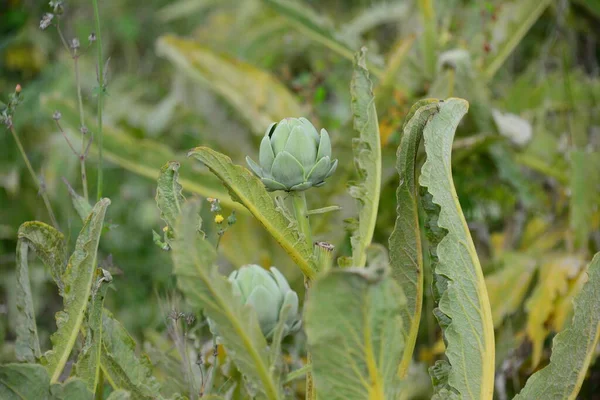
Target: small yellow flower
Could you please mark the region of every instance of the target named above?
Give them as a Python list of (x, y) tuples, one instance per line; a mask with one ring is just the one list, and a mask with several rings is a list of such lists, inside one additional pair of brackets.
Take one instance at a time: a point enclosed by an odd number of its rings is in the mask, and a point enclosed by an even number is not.
[(167, 227), (166, 225), (163, 229), (164, 232), (167, 232), (169, 229), (168, 225)]
[(224, 221), (224, 217), (220, 214), (216, 214), (214, 219), (215, 223), (220, 224)]

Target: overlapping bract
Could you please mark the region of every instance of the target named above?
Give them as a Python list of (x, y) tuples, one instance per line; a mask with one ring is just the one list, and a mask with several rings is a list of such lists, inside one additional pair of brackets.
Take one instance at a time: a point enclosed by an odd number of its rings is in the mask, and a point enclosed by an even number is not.
[(338, 161), (331, 159), (331, 144), (329, 135), (324, 128), (319, 134), (313, 125), (305, 118), (286, 118), (279, 122), (271, 124), (261, 142), (259, 156), (259, 165), (248, 156), (246, 160), (250, 168), (261, 180), (269, 191), (281, 190), (288, 191), (300, 191), (323, 185), (326, 178), (332, 175), (336, 168)]

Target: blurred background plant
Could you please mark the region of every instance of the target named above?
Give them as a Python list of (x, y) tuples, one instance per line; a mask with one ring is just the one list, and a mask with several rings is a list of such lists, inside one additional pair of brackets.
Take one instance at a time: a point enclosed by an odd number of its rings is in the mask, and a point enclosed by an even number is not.
[[(185, 160), (185, 151), (201, 143), (225, 152), (241, 165), (246, 155), (256, 158), (259, 141), (270, 123), (289, 116), (306, 116), (316, 127), (328, 129), (339, 164), (337, 178), (310, 195), (319, 197), (318, 204), (341, 204), (343, 211), (325, 214), (315, 223), (316, 239), (334, 243), (339, 255), (349, 255), (349, 235), (340, 226), (357, 211), (344, 183), (352, 176), (350, 91), (353, 52), (367, 45), (383, 144), (384, 168), (379, 220), (374, 241), (385, 242), (393, 227), (397, 181), (393, 162), (401, 127), (410, 106), (421, 97), (464, 97), (472, 106), (456, 137), (453, 161), (455, 185), (485, 270), (497, 332), (497, 398), (508, 398), (523, 385), (525, 377), (548, 360), (551, 338), (570, 316), (572, 296), (582, 287), (584, 268), (591, 254), (600, 250), (600, 78), (600, 7), (595, 0), (409, 0), (405, 1), (353, 0), (304, 1), (272, 0), (152, 0), (142, 3), (131, 0), (100, 1), (101, 26), (107, 91), (104, 109), (104, 195), (113, 199), (108, 218), (112, 225), (99, 247), (103, 266), (113, 271), (115, 292), (107, 296), (107, 306), (147, 349), (158, 369), (168, 371), (177, 357), (167, 341), (176, 326), (167, 321), (175, 290), (169, 257), (152, 243), (152, 230), (162, 226), (153, 200), (159, 168), (169, 160)], [(0, 5), (0, 95), (5, 103), (18, 82), (22, 88), (22, 100), (13, 116), (13, 125), (43, 185), (66, 237), (73, 241), (81, 226), (62, 178), (83, 194), (80, 160), (64, 137), (79, 147), (81, 125), (96, 133), (97, 59), (89, 39), (96, 31), (91, 1), (63, 1), (60, 28), (67, 44), (65, 49), (53, 20), (45, 31), (39, 27), (54, 5), (26, 0), (7, 0)], [(0, 149), (0, 362), (11, 360), (16, 308), (14, 298), (16, 232), (23, 220), (51, 221), (10, 133), (2, 128)], [(281, 268), (295, 289), (302, 286), (301, 274), (258, 224), (242, 211), (223, 237), (219, 249), (221, 261), (232, 269), (250, 263)], [(39, 269), (31, 276), (41, 338), (47, 341), (61, 303), (49, 277)], [(220, 199), (227, 216), (234, 206), (220, 184), (193, 163), (183, 161), (180, 172), (185, 193)], [(444, 348), (432, 313), (433, 301), (427, 290), (417, 352), (419, 361), (432, 362)], [(86, 161), (90, 197), (96, 193), (98, 141), (92, 141)], [(581, 395), (599, 390), (600, 365), (595, 363)], [(79, 109), (74, 67), (79, 69), (84, 118)], [(210, 353), (213, 345), (201, 343), (207, 324), (200, 324), (196, 344)], [(74, 66), (72, 39), (81, 42), (81, 54)], [(207, 222), (212, 219), (209, 206), (203, 209)], [(61, 132), (53, 117), (59, 111)]]

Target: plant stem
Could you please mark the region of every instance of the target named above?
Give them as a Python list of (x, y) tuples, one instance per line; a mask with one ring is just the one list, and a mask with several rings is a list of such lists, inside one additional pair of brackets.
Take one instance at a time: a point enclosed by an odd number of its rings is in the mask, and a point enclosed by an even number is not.
[(103, 101), (104, 93), (104, 74), (103, 67), (102, 44), (100, 26), (100, 18), (98, 4), (98, 0), (92, 0), (94, 10), (96, 33), (95, 31), (97, 44), (96, 42), (98, 56), (97, 65), (98, 77), (97, 75), (98, 83), (97, 124), (98, 128), (97, 136), (98, 140), (98, 166), (97, 195), (97, 199), (100, 200), (102, 196), (103, 174), (103, 143), (102, 120)]
[(26, 154), (19, 138), (15, 131), (13, 126), (10, 124), (9, 129), (15, 141), (30, 174), (37, 187), (40, 194), (41, 195), (49, 215), (51, 221), (54, 227), (58, 230), (60, 230), (59, 226), (55, 217), (52, 207), (45, 190), (41, 185), (39, 180), (36, 175)]
[(89, 201), (86, 168), (85, 162), (86, 156), (85, 133), (87, 130), (85, 127), (85, 122), (83, 104), (81, 90), (79, 66), (78, 60), (79, 56), (77, 53), (77, 49), (75, 49), (73, 55), (75, 74), (76, 86), (78, 99), (78, 103), (80, 119), (80, 129), (82, 137), (81, 140), (81, 154), (79, 155), (80, 163), (81, 175), (83, 190), (84, 197), (87, 203)]
[(294, 192), (292, 195), (293, 206), (294, 210), (294, 214), (297, 221), (300, 232), (303, 236), (309, 247), (309, 249), (313, 247), (311, 230), (306, 200), (305, 194), (304, 190), (300, 192)]

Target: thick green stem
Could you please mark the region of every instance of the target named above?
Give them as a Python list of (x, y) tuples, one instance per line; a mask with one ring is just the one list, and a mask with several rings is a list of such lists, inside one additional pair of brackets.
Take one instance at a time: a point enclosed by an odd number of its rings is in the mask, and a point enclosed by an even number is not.
[(54, 227), (58, 230), (60, 230), (49, 200), (45, 190), (41, 185), (39, 180), (36, 175), (26, 154), (18, 136), (15, 131), (13, 126), (11, 125), (9, 129), (15, 141), (23, 159), (30, 174), (43, 200), (47, 210), (52, 223)]
[(305, 192), (301, 191), (292, 193), (292, 198), (295, 218), (296, 218), (300, 232), (303, 236), (310, 249), (313, 245), (312, 240), (312, 235), (310, 225), (308, 210), (306, 201)]
[(96, 134), (98, 150), (97, 196), (98, 202), (102, 197), (103, 173), (103, 143), (102, 120), (104, 89), (105, 91), (104, 72), (103, 70), (104, 64), (102, 53), (102, 44), (100, 26), (100, 18), (98, 4), (98, 0), (92, 0), (94, 10), (96, 33), (97, 58), (98, 84), (97, 122), (98, 130)]

